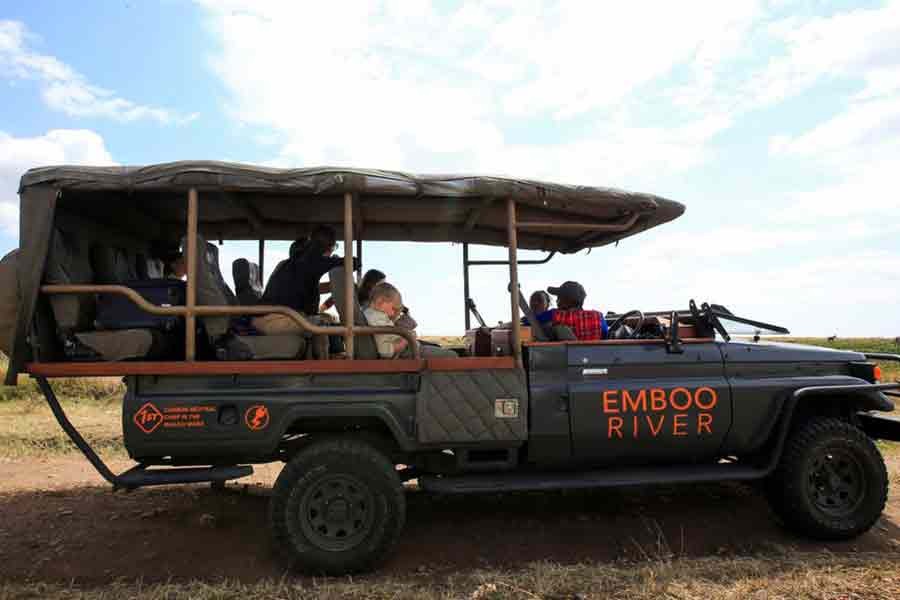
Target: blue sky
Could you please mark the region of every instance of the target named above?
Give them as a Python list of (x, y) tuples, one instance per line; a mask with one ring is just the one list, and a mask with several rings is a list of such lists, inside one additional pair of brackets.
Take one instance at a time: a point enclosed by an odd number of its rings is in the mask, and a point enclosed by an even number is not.
[[(37, 1), (0, 6), (0, 251), (17, 246), (17, 180), (27, 168), (50, 163), (141, 164), (193, 158), (231, 160), (285, 166), (343, 165), (429, 172), (467, 171), (504, 174), (652, 192), (681, 201), (689, 207), (682, 219), (622, 243), (520, 270), (524, 288), (531, 290), (575, 278), (588, 288), (588, 303), (603, 310), (685, 308), (689, 297), (724, 304), (737, 313), (782, 324), (799, 334), (900, 336), (900, 225), (896, 219), (900, 198), (900, 2), (752, 1), (667, 3), (547, 2), (536, 1), (295, 3), (240, 0), (81, 2)], [(364, 250), (364, 266), (382, 268), (399, 287), (425, 333), (456, 334), (463, 329), (459, 246), (369, 243)], [(473, 296), (491, 322), (509, 315), (502, 268), (473, 271)], [(254, 252), (253, 245), (225, 244), (223, 262)], [(269, 267), (287, 251), (282, 243), (270, 246)], [(503, 255), (486, 247), (472, 252), (483, 257)]]

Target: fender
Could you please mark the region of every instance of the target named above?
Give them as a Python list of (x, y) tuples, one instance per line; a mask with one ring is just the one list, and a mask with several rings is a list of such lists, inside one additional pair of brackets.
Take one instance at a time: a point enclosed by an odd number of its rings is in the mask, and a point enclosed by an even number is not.
[(295, 405), (288, 409), (282, 420), (282, 425), (278, 439), (284, 435), (292, 424), (305, 418), (353, 418), (358, 417), (375, 418), (386, 426), (402, 450), (411, 451), (417, 449), (417, 445), (396, 415), (383, 404), (362, 402), (350, 404), (311, 404)]
[(772, 453), (767, 463), (758, 473), (758, 478), (766, 477), (774, 471), (780, 459), (787, 436), (790, 430), (791, 423), (796, 407), (801, 399), (812, 396), (847, 395), (854, 395), (861, 394), (867, 397), (874, 393), (885, 404), (890, 406), (885, 410), (893, 410), (893, 406), (881, 392), (900, 389), (900, 383), (872, 384), (861, 384), (825, 386), (812, 386), (800, 388), (794, 391), (784, 406), (781, 414), (779, 428)]

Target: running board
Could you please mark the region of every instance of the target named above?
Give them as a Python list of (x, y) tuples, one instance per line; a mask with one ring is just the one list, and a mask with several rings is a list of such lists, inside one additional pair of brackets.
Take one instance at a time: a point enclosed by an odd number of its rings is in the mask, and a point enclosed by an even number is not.
[(863, 429), (868, 436), (874, 439), (900, 441), (900, 417), (892, 415), (875, 412), (859, 412), (857, 416)]
[(161, 485), (199, 483), (206, 482), (223, 482), (248, 476), (254, 472), (252, 466), (227, 466), (192, 468), (178, 468), (148, 469), (143, 465), (139, 465), (117, 476), (113, 486), (126, 489), (134, 489), (141, 487)]
[(613, 469), (582, 472), (509, 473), (475, 474), (452, 476), (422, 475), (418, 480), (420, 486), (426, 491), (453, 494), (485, 493), (523, 491), (541, 491), (633, 486), (659, 484), (696, 483), (723, 481), (735, 481), (761, 479), (769, 473), (765, 467), (752, 467), (741, 465), (717, 464), (712, 465), (681, 467), (676, 466), (662, 467), (637, 467), (629, 469)]

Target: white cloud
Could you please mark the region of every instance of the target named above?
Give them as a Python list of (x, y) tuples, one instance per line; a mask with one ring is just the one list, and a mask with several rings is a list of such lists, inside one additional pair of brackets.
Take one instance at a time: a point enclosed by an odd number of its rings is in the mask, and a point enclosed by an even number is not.
[[(732, 55), (757, 9), (755, 2), (729, 3), (709, 2), (690, 11), (677, 7), (600, 8), (592, 3), (466, 3), (444, 12), (429, 3), (283, 4), (232, 0), (224, 3), (201, 0), (220, 45), (211, 62), (230, 93), (229, 110), (240, 123), (273, 131), (281, 142), (276, 165), (347, 164), (417, 170), (472, 170), (571, 179), (586, 184), (614, 184), (634, 173), (670, 173), (690, 168), (706, 160), (709, 141), (731, 123), (727, 115), (695, 114), (677, 126), (634, 125), (619, 105), (627, 95), (697, 53), (700, 69), (712, 69), (715, 61)], [(556, 121), (581, 119), (587, 124), (559, 143), (513, 139), (508, 132), (527, 117), (551, 136)], [(314, 24), (298, 35), (297, 22)], [(641, 33), (625, 35), (629, 22)]]
[[(830, 108), (843, 101), (847, 110), (801, 134), (789, 129), (771, 140), (771, 161), (802, 161), (808, 170), (786, 186), (773, 181), (748, 227), (720, 226), (705, 212), (620, 246), (599, 250), (605, 258), (576, 256), (520, 271), (525, 290), (564, 278), (582, 279), (596, 304), (604, 309), (683, 307), (690, 296), (720, 302), (751, 316), (780, 321), (803, 332), (824, 333), (823, 315), (846, 314), (838, 333), (877, 333), (884, 321), (843, 311), (862, 298), (881, 308), (896, 301), (898, 255), (871, 250), (897, 234), (890, 218), (900, 206), (890, 191), (897, 189), (896, 97), (900, 90), (898, 1), (873, 9), (838, 12), (827, 18), (781, 17), (786, 8), (770, 2), (611, 5), (602, 3), (468, 2), (448, 9), (427, 2), (324, 5), (200, 0), (219, 44), (211, 60), (228, 93), (228, 108), (239, 122), (273, 141), (275, 161), (279, 165), (347, 164), (427, 171), (467, 170), (528, 176), (584, 184), (619, 185), (676, 174), (689, 186), (691, 173), (714, 157), (716, 136), (790, 99), (833, 82), (855, 90), (823, 96)], [(397, 245), (393, 251), (367, 250), (367, 265), (389, 268), (427, 332), (450, 333), (447, 318), (459, 322), (459, 277), (439, 282), (440, 297), (422, 285), (418, 264), (396, 265)], [(502, 268), (472, 273), (476, 299), (486, 315), (504, 315), (508, 309)], [(431, 273), (458, 270), (458, 262), (430, 248), (416, 255)], [(767, 170), (754, 149), (740, 148), (742, 168)], [(708, 172), (697, 176), (722, 180), (722, 173)]]
[(14, 238), (18, 238), (18, 206), (17, 191), (20, 177), (30, 168), (39, 166), (68, 164), (111, 165), (115, 164), (101, 136), (90, 130), (59, 129), (48, 131), (45, 135), (28, 138), (17, 138), (0, 131), (0, 231)]
[(795, 18), (784, 19), (771, 25), (768, 32), (785, 46), (784, 54), (771, 61), (746, 90), (750, 96), (763, 103), (772, 103), (801, 92), (821, 81), (836, 81), (842, 78), (861, 79), (865, 86), (858, 96), (868, 98), (888, 95), (900, 90), (900, 2), (893, 0), (878, 8), (838, 13), (829, 17), (818, 17), (802, 22)]
[(35, 38), (22, 22), (0, 20), (0, 76), (12, 79), (35, 80), (40, 83), (42, 100), (51, 108), (76, 117), (102, 117), (127, 122), (143, 119), (149, 119), (164, 123), (183, 123), (194, 119), (198, 114), (184, 115), (166, 109), (139, 104), (119, 96), (114, 92), (92, 84), (82, 75), (55, 57), (39, 53), (30, 48), (29, 42)]

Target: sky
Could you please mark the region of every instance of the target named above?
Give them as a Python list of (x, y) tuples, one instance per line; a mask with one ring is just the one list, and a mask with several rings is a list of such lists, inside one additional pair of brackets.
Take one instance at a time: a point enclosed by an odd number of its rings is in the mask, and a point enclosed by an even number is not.
[[(28, 168), (55, 164), (134, 165), (189, 159), (227, 160), (286, 167), (335, 165), (434, 173), (463, 172), (506, 175), (654, 193), (687, 205), (681, 219), (610, 246), (519, 269), (526, 292), (575, 279), (587, 288), (589, 307), (617, 311), (686, 308), (690, 298), (725, 305), (736, 314), (782, 325), (801, 335), (900, 337), (900, 1), (846, 2), (799, 0), (644, 2), (489, 0), (482, 2), (376, 1), (309, 3), (256, 0), (34, 1), (0, 6), (0, 253), (18, 246), (18, 180)], [(363, 251), (364, 268), (379, 268), (399, 287), (423, 334), (459, 335), (464, 328), (460, 245), (368, 242)], [(478, 266), (472, 270), (472, 296), (488, 322), (509, 319), (508, 269)], [(255, 260), (255, 243), (226, 243), (220, 253), (224, 273), (240, 255)], [(287, 254), (287, 244), (268, 244), (267, 270)], [(503, 258), (506, 250), (473, 246), (471, 258)]]

